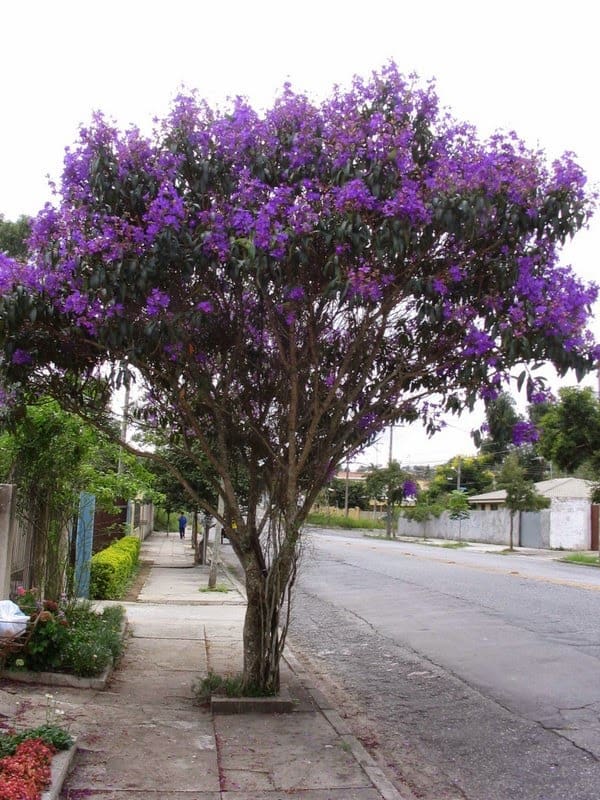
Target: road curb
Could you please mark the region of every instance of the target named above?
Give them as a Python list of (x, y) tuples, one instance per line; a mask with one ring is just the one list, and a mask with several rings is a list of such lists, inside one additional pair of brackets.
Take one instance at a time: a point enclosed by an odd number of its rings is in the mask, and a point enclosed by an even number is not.
[(77, 747), (76, 739), (69, 750), (61, 751), (54, 755), (51, 766), (51, 782), (49, 788), (41, 793), (40, 800), (58, 800), (64, 783), (76, 753)]

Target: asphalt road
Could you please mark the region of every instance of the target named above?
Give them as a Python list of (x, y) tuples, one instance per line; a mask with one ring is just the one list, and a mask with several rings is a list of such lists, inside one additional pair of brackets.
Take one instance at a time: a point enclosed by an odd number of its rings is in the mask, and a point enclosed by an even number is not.
[(331, 685), (349, 718), (362, 730), (363, 740), (377, 753), (405, 795), (430, 800), (599, 800), (600, 788), (600, 571), (556, 562), (557, 555), (506, 555), (429, 547), (416, 543), (392, 542), (319, 531), (308, 535), (296, 593), (290, 639), (293, 646), (310, 655), (314, 666)]

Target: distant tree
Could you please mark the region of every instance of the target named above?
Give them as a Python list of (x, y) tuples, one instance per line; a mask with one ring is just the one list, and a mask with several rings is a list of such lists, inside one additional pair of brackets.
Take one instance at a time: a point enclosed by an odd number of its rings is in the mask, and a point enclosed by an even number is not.
[(487, 403), (485, 412), (486, 420), (485, 426), (487, 435), (482, 439), (479, 449), (480, 453), (489, 457), (491, 464), (500, 464), (513, 445), (513, 431), (515, 426), (521, 418), (515, 408), (515, 399), (507, 392), (502, 392), (495, 398)]
[(549, 467), (537, 448), (537, 436), (536, 423), (546, 407), (545, 403), (531, 404), (528, 408), (529, 421), (521, 414), (517, 413), (515, 400), (509, 392), (501, 392), (496, 398), (488, 402), (486, 408), (486, 436), (480, 440), (479, 452), (488, 458), (490, 467), (495, 471), (510, 452), (516, 452), (519, 460), (529, 478), (535, 481), (543, 480)]
[(428, 492), (431, 498), (439, 498), (459, 488), (463, 489), (469, 495), (480, 493), (492, 485), (494, 475), (490, 468), (489, 460), (484, 456), (476, 456), (472, 457), (456, 456), (444, 464), (437, 466), (429, 486)]
[(328, 488), (328, 496), (329, 504), (334, 506), (339, 509), (345, 508), (346, 502), (346, 491), (347, 489), (348, 505), (349, 508), (357, 508), (364, 510), (369, 509), (369, 498), (367, 493), (365, 480), (349, 480), (347, 483), (344, 479), (334, 478), (331, 482)]
[(18, 258), (24, 258), (27, 252), (27, 240), (31, 231), (31, 219), (25, 216), (21, 216), (15, 223), (7, 220), (0, 214), (0, 252), (4, 252), (13, 257)]
[(426, 491), (418, 495), (414, 505), (403, 506), (401, 510), (402, 516), (412, 521), (421, 522), (427, 521), (433, 517), (436, 518), (442, 514), (445, 508), (441, 498), (433, 499)]
[(180, 481), (166, 465), (167, 463), (178, 470), (193, 487), (199, 497), (216, 506), (217, 500), (217, 493), (215, 487), (214, 470), (206, 459), (200, 454), (185, 456), (180, 447), (164, 444), (154, 450), (161, 458), (154, 460), (150, 463), (149, 468), (155, 477), (155, 486), (164, 496), (163, 507), (169, 513), (190, 507), (190, 503), (195, 507), (189, 494)]
[(433, 468), (429, 465), (415, 465), (410, 468), (410, 471), (416, 479), (426, 480), (430, 479), (433, 474)]
[(463, 491), (457, 490), (453, 490), (448, 497), (447, 502), (447, 507), (450, 519), (459, 521), (459, 534), (458, 539), (461, 540), (461, 532), (462, 520), (469, 518), (470, 514), (470, 507), (467, 495)]
[(591, 388), (570, 387), (559, 390), (559, 402), (546, 407), (545, 413), (540, 417), (537, 423), (540, 431), (539, 450), (544, 457), (568, 473), (572, 473), (579, 468), (587, 466), (589, 473), (597, 479), (600, 477), (600, 403)]
[(520, 446), (514, 450), (527, 478), (535, 482), (543, 480), (549, 477), (550, 463), (541, 455), (537, 442), (532, 444)]
[(514, 521), (516, 514), (522, 511), (533, 511), (548, 507), (550, 503), (549, 499), (542, 496), (537, 492), (532, 481), (528, 480), (516, 453), (510, 453), (505, 459), (498, 477), (498, 488), (506, 490), (506, 499), (505, 504), (510, 512), (510, 523), (509, 544), (510, 550), (514, 550)]
[(393, 461), (386, 467), (372, 467), (366, 481), (366, 490), (369, 497), (386, 503), (387, 509), (387, 524), (386, 529), (388, 537), (392, 535), (392, 522), (396, 506), (408, 497), (417, 497), (417, 487), (410, 473), (401, 467), (398, 462)]

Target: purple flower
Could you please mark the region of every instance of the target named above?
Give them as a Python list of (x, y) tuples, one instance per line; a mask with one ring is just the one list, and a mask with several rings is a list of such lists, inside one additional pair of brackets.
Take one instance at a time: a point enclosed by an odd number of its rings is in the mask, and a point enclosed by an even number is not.
[(301, 286), (295, 286), (288, 291), (286, 296), (288, 300), (295, 301), (299, 301), (305, 298), (305, 289)]
[(338, 189), (334, 190), (334, 206), (338, 211), (350, 209), (359, 210), (369, 210), (375, 207), (376, 201), (367, 187), (361, 179), (353, 179)]
[(536, 442), (539, 438), (539, 433), (533, 424), (527, 421), (519, 421), (513, 426), (512, 433), (512, 443), (518, 446), (525, 444)]
[(448, 289), (444, 281), (438, 278), (434, 278), (432, 284), (434, 291), (439, 294), (443, 296), (448, 293)]
[(163, 311), (167, 309), (170, 303), (170, 297), (167, 293), (155, 288), (154, 288), (147, 299), (146, 304), (146, 313), (150, 316), (157, 316)]
[(31, 364), (33, 360), (31, 354), (22, 349), (18, 348), (13, 352), (12, 359), (12, 363), (19, 365), (24, 365)]
[(416, 497), (418, 493), (418, 486), (413, 480), (409, 479), (404, 481), (402, 490), (404, 498)]

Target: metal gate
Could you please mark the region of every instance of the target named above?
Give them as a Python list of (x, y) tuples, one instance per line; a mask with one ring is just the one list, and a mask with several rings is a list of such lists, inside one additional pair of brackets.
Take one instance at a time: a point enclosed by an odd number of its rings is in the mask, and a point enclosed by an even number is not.
[(520, 512), (520, 531), (519, 542), (520, 546), (539, 549), (542, 548), (542, 516), (539, 512), (531, 511), (529, 512)]

